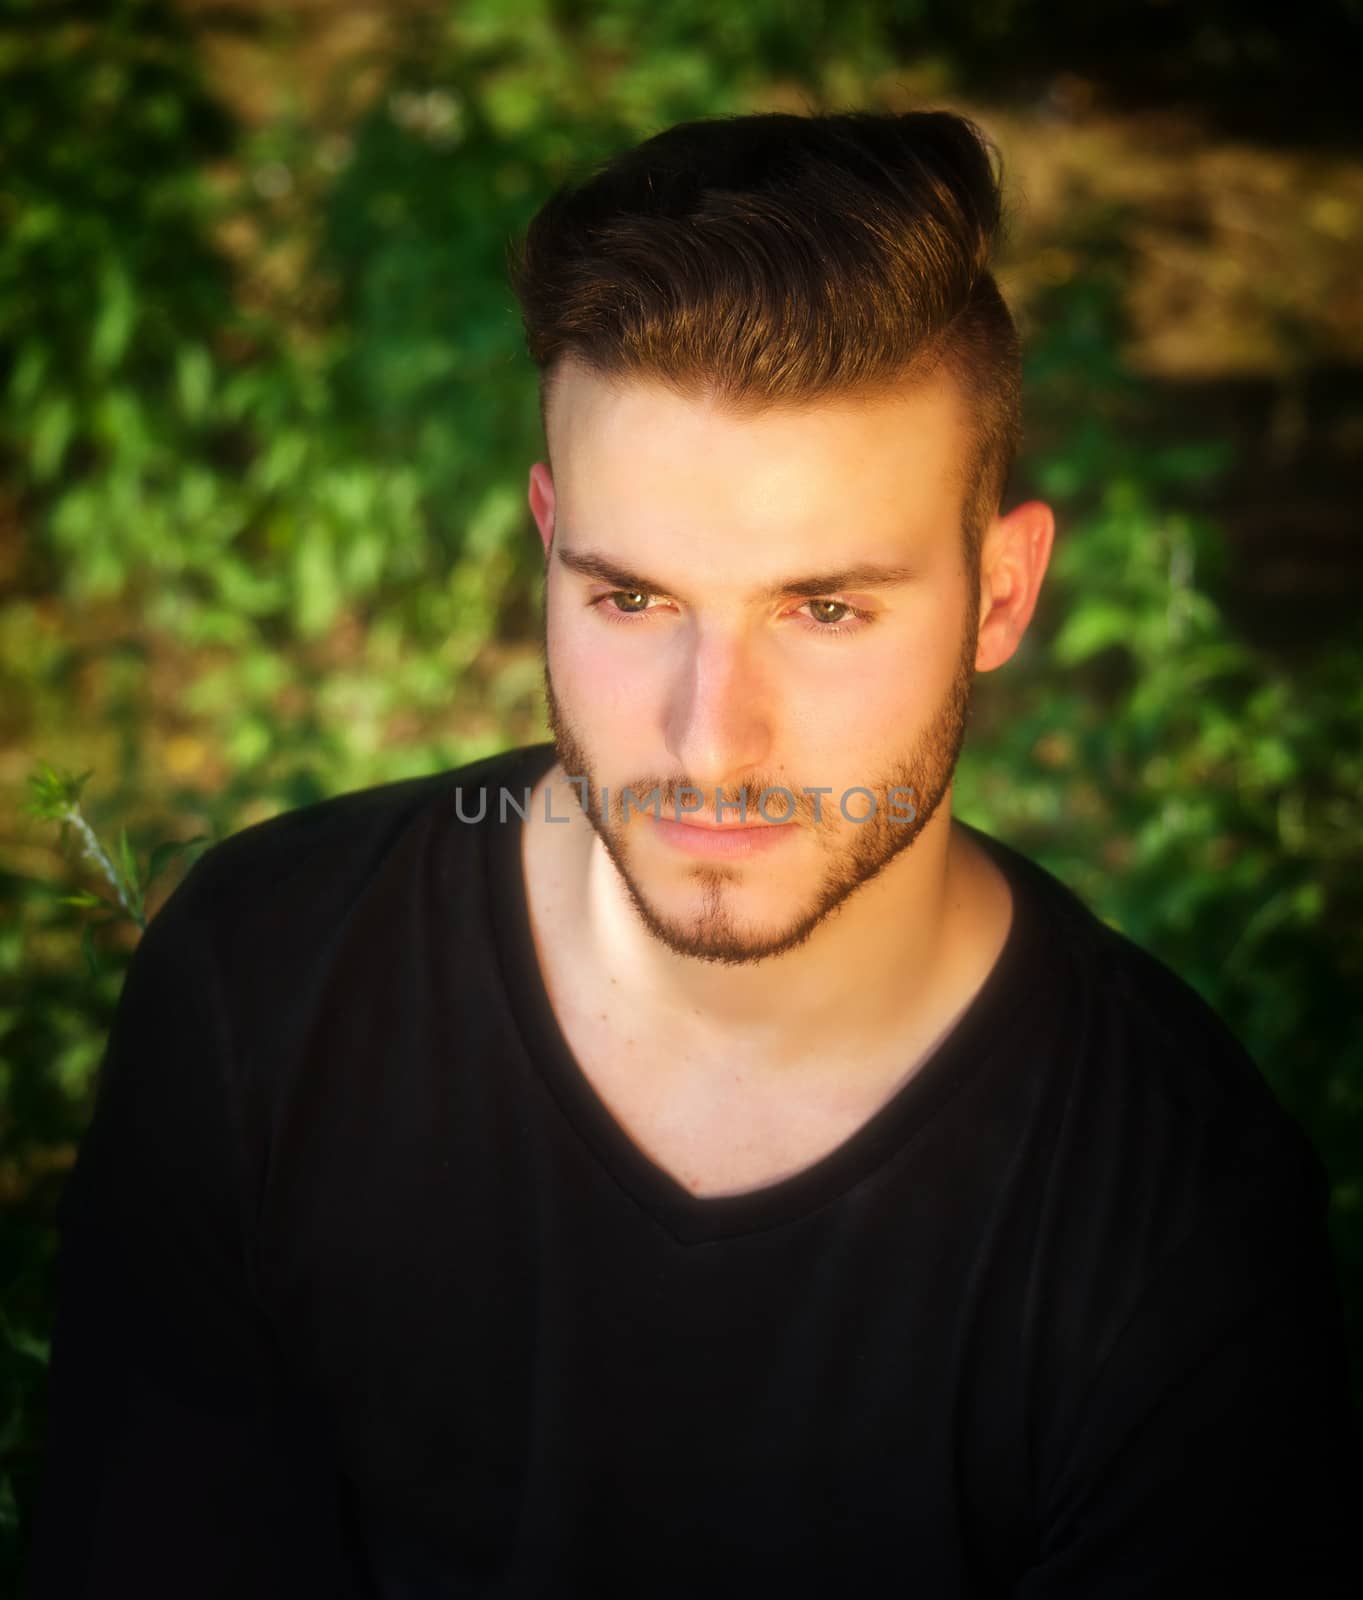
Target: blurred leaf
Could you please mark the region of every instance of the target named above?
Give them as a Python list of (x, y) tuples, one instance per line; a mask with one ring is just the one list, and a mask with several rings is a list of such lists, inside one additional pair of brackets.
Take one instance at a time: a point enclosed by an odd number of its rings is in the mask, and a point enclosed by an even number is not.
[(90, 978), (96, 978), (99, 974), (99, 967), (97, 954), (94, 946), (93, 935), (94, 923), (87, 922), (82, 930), (81, 945), (81, 950)]
[(1055, 660), (1066, 665), (1075, 664), (1110, 646), (1129, 644), (1132, 631), (1132, 619), (1129, 611), (1112, 604), (1090, 601), (1073, 611), (1061, 628), (1052, 645)]
[(107, 909), (110, 903), (100, 896), (87, 891), (82, 891), (72, 895), (59, 897), (59, 903), (82, 908), (93, 908), (102, 907)]
[(118, 848), (119, 865), (125, 889), (135, 902), (139, 896), (140, 886), (139, 871), (126, 828), (120, 829)]
[(120, 263), (109, 263), (102, 276), (91, 343), (90, 360), (96, 376), (104, 376), (123, 358), (132, 333), (136, 311), (134, 292), (126, 271)]
[(147, 888), (181, 854), (199, 845), (207, 842), (209, 836), (200, 834), (185, 840), (160, 842), (151, 853), (145, 884)]

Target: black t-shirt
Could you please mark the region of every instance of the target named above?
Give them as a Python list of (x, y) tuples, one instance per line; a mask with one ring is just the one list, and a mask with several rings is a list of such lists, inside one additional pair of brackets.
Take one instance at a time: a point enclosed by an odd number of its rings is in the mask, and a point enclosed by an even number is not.
[(349, 794), (246, 829), (208, 852), (150, 924), (128, 971), (88, 1133), (64, 1198), (47, 1467), (26, 1593), (46, 1597), (438, 1597), (967, 1596), (1221, 1595), (1273, 1580), (1295, 1595), (1354, 1592), (1341, 1571), (1358, 1470), (1320, 1164), (1244, 1052), (1196, 993), (1023, 855), (975, 830), (1011, 882), (1016, 909), (1006, 946), (973, 1002), (923, 1066), (847, 1141), (794, 1176), (739, 1195), (696, 1198), (633, 1144), (590, 1086), (557, 1027), (530, 939), (516, 808), (555, 756), (544, 743), (436, 775)]

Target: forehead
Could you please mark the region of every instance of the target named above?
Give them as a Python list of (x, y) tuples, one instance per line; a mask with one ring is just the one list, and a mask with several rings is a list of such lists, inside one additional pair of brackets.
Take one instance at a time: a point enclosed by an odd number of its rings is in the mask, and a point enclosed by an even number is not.
[(546, 422), (558, 517), (576, 527), (580, 514), (594, 521), (626, 506), (632, 518), (661, 503), (710, 522), (717, 518), (738, 533), (746, 516), (760, 520), (844, 517), (850, 512), (878, 518), (914, 507), (935, 520), (959, 512), (968, 442), (968, 423), (958, 386), (946, 368), (891, 392), (845, 397), (806, 405), (739, 410), (719, 404), (712, 396), (681, 394), (659, 382), (639, 378), (605, 379), (569, 362), (550, 395)]

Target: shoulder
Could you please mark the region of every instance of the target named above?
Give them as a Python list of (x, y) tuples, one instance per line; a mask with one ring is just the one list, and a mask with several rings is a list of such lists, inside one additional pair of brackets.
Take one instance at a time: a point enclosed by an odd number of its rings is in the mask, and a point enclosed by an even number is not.
[(1282, 1106), (1254, 1056), (1220, 1013), (1169, 964), (1125, 935), (1095, 919), (1092, 965), (1094, 987), (1093, 1046), (1088, 1066), (1096, 1089), (1113, 1098), (1116, 1107), (1144, 1119), (1150, 1142), (1147, 1158), (1166, 1148), (1172, 1165), (1175, 1150), (1184, 1150), (1200, 1185), (1217, 1192), (1252, 1188), (1323, 1211), (1329, 1193), (1322, 1167), (1303, 1129)]
[(1024, 1288), (1024, 1354), (1037, 1379), (1042, 1433), (1048, 1451), (1074, 1436), (1101, 1371), (1136, 1408), (1178, 1383), (1258, 1318), (1279, 1315), (1315, 1327), (1329, 1323), (1332, 1271), (1326, 1222), (1330, 1188), (1323, 1164), (1302, 1127), (1284, 1110), (1248, 1049), (1212, 1006), (1168, 964), (1109, 925), (1039, 863), (991, 840), (1017, 892), (1029, 935), (1045, 955), (1033, 968), (1042, 999), (1009, 1065), (1007, 1101), (1022, 1147), (1008, 1204), (1012, 1267)]
[(1321, 1160), (1303, 1129), (1281, 1105), (1255, 1059), (1215, 1008), (1166, 962), (1108, 924), (1040, 864), (1003, 847), (1015, 882), (1022, 885), (1032, 927), (1050, 952), (1053, 1013), (1031, 1089), (1036, 1269), (1054, 1311), (1055, 1351), (1078, 1372), (1101, 1360), (1141, 1306), (1159, 1306), (1164, 1338), (1186, 1340), (1190, 1356), (1267, 1297), (1284, 1293), (1307, 1260), (1318, 1275), (1329, 1272), (1325, 1249), (1329, 1183)]
[(516, 798), (523, 749), (512, 749), (442, 772), (339, 794), (249, 826), (207, 849), (153, 917), (133, 957), (125, 985), (158, 1005), (169, 992), (192, 988), (196, 1012), (216, 1030), (235, 1081), (259, 1081), (267, 1099), (275, 1095), (320, 1019), (337, 1019), (394, 995), (439, 960), (464, 961), (483, 941), (487, 923), (486, 830), (468, 793), (507, 782)]
[(1215, 1007), (1167, 962), (1103, 920), (1081, 896), (1035, 860), (996, 839), (980, 835), (1012, 884), (1029, 939), (1041, 947), (1053, 1006), (1057, 1093), (1066, 1099), (1076, 1124), (1110, 1151), (1129, 1146), (1149, 1162), (1177, 1142), (1207, 1182), (1232, 1174), (1238, 1164), (1232, 1146), (1249, 1159), (1255, 1150), (1286, 1163), (1309, 1181), (1317, 1164), (1301, 1129), (1281, 1106), (1253, 1055)]
[(1126, 1151), (1165, 1186), (1165, 1203), (1173, 1202), (1168, 1249), (1200, 1235), (1213, 1240), (1219, 1232), (1258, 1228), (1267, 1253), (1269, 1224), (1286, 1239), (1291, 1230), (1324, 1221), (1330, 1188), (1323, 1164), (1305, 1132), (1278, 1100), (1255, 1057), (1212, 1005), (1163, 960), (1124, 935), (1102, 924), (1093, 954), (1095, 990), (1092, 1045), (1085, 1067), (1089, 1121), (1104, 1148), (1115, 1155)]
[(342, 793), (252, 824), (207, 849), (153, 919), (163, 937), (195, 931), (208, 935), (215, 948), (224, 953), (239, 939), (277, 941), (289, 930), (336, 928), (364, 900), (387, 882), (415, 878), (435, 886), (458, 880), (473, 867), (482, 832), (466, 794), (507, 778), (524, 752), (516, 748), (431, 774)]
[(1322, 1238), (1330, 1189), (1323, 1165), (1301, 1125), (1283, 1108), (1250, 1051), (1213, 1006), (1167, 963), (1106, 923), (1075, 893), (1029, 856), (989, 840), (1015, 891), (1015, 904), (1032, 949), (1030, 1021), (1007, 1072), (1008, 1101), (1023, 1137), (1031, 1247), (1064, 1329), (1101, 1349), (1132, 1309), (1180, 1261), (1190, 1262), (1190, 1292), (1199, 1286), (1213, 1315), (1230, 1315), (1279, 1282), (1293, 1255)]
[(256, 1186), (292, 1098), (315, 1079), (326, 1082), (332, 1105), (341, 1105), (336, 1067), (341, 1047), (357, 1046), (368, 1026), (391, 1038), (396, 1017), (417, 1015), (435, 999), (452, 1005), (456, 992), (476, 994), (487, 956), (486, 833), (468, 791), (505, 785), (518, 801), (524, 749), (512, 749), (446, 771), (343, 793), (246, 827), (207, 850), (157, 911), (132, 956), (120, 1005), (121, 1031), (145, 1055), (147, 1040), (166, 1040), (167, 1074), (190, 1059), (185, 1081), (220, 1081)]

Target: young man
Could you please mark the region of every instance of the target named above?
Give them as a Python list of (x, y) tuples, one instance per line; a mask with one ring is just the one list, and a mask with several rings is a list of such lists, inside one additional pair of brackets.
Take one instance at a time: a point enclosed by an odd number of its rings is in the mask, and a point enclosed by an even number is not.
[(91, 1128), (66, 1197), (48, 1475), (28, 1594), (170, 1596), (1048, 1596), (1223, 1594), (1264, 1578), (1313, 1595), (1347, 1591), (1341, 1551), (1354, 1457), (1320, 1164), (1234, 1039), (1189, 988), (1012, 849), (950, 816), (973, 675), (1008, 661), (1031, 618), (1053, 539), (1046, 505), (1000, 506), (1019, 431), (1017, 338), (986, 266), (999, 212), (995, 177), (977, 131), (952, 115), (733, 118), (672, 128), (551, 201), (534, 221), (514, 276), (542, 386), (548, 459), (530, 468), (529, 502), (546, 555), (545, 672), (553, 742), (324, 803), (246, 830), (209, 852), (151, 925), (128, 974)]

